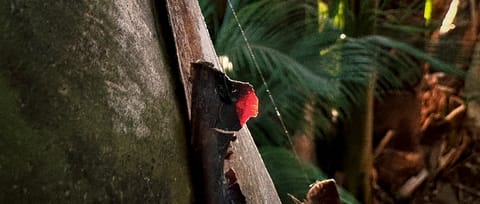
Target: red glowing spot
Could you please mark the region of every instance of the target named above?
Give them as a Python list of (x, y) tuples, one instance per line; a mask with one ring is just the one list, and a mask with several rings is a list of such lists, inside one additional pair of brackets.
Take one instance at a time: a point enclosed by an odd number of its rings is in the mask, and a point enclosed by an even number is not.
[(236, 110), (238, 118), (242, 127), (245, 125), (249, 118), (254, 117), (256, 117), (258, 113), (258, 99), (252, 87), (249, 87), (245, 94), (241, 95), (236, 103)]

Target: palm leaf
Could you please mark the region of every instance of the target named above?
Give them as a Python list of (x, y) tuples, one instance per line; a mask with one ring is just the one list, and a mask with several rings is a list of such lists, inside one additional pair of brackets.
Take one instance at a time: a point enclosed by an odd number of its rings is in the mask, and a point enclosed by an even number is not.
[(257, 68), (261, 70), (286, 124), (290, 132), (302, 131), (305, 122), (304, 113), (305, 104), (312, 100), (317, 101), (314, 113), (318, 136), (325, 135), (331, 126), (329, 111), (336, 109), (347, 116), (358, 100), (362, 97), (371, 72), (376, 72), (378, 77), (378, 92), (410, 86), (416, 83), (422, 74), (416, 60), (423, 60), (439, 70), (459, 75), (463, 74), (454, 68), (404, 43), (378, 36), (369, 36), (361, 38), (348, 38), (344, 40), (339, 39), (341, 31), (335, 28), (327, 21), (322, 32), (311, 28), (318, 24), (316, 14), (315, 1), (301, 3), (292, 0), (282, 1), (260, 0), (243, 6), (238, 12), (239, 23), (243, 28), (256, 61), (254, 61), (235, 19), (223, 23), (214, 40), (218, 55), (228, 56), (234, 66), (233, 71), (227, 73), (233, 78), (251, 82), (256, 88), (261, 102), (259, 117), (248, 124), (258, 145), (271, 144), (288, 146), (288, 142), (262, 80)]
[[(274, 183), (282, 203), (293, 203), (288, 195), (289, 193), (297, 198), (303, 199), (309, 189), (309, 185), (318, 180), (324, 180), (328, 178), (322, 171), (313, 165), (301, 162), (298, 161), (293, 153), (283, 148), (268, 146), (259, 149), (265, 162), (267, 168)], [(349, 203), (353, 204), (358, 202), (353, 196), (340, 187), (338, 187), (340, 198), (343, 203)]]
[[(309, 68), (306, 64), (314, 64), (310, 57), (303, 56), (318, 56), (318, 45), (329, 45), (323, 41), (318, 40), (322, 35), (315, 31), (315, 37), (310, 37), (311, 33), (306, 30), (305, 12), (314, 12), (315, 8), (308, 4), (302, 4), (292, 1), (283, 1), (275, 3), (268, 1), (260, 1), (246, 6), (238, 13), (241, 25), (243, 26), (256, 59), (254, 63), (235, 20), (229, 23), (222, 28), (215, 42), (216, 49), (219, 55), (225, 55), (229, 57), (236, 69), (229, 73), (230, 77), (252, 82), (257, 88), (257, 93), (262, 100), (260, 105), (261, 113), (258, 119), (251, 122), (248, 127), (255, 133), (256, 141), (266, 141), (270, 138), (277, 137), (277, 139), (272, 139), (275, 144), (286, 145), (287, 143), (282, 128), (277, 120), (274, 108), (271, 104), (261, 78), (258, 73), (255, 63), (258, 63), (267, 82), (270, 86), (270, 91), (278, 102), (277, 104), (287, 124), (287, 128), (292, 132), (299, 129), (304, 121), (303, 112), (304, 104), (314, 95), (326, 103), (322, 110), (330, 109), (337, 94), (336, 89), (332, 89), (330, 79), (316, 73), (316, 69)], [(310, 44), (304, 42), (297, 39), (304, 34), (309, 36)], [(327, 117), (318, 110), (319, 121), (328, 122)], [(262, 121), (261, 124), (255, 121)], [(327, 126), (325, 123), (320, 126)], [(287, 29), (284, 25), (289, 25)], [(313, 38), (318, 39), (313, 42)]]
[[(255, 86), (257, 94), (260, 99), (260, 115), (249, 122), (249, 128), (257, 144), (261, 148), (262, 156), (268, 168), (283, 202), (289, 202), (286, 192), (301, 198), (305, 195), (308, 185), (318, 179), (326, 178), (319, 170), (309, 164), (299, 164), (289, 150), (290, 146), (269, 95), (273, 96), (289, 133), (303, 132), (305, 124), (310, 124), (305, 118), (305, 105), (314, 102), (315, 108), (312, 114), (317, 136), (322, 137), (328, 136), (332, 126), (331, 109), (339, 110), (341, 119), (348, 120), (353, 108), (357, 108), (357, 102), (362, 100), (372, 72), (377, 74), (377, 92), (380, 93), (388, 90), (414, 86), (420, 78), (422, 73), (418, 61), (423, 61), (440, 71), (462, 76), (460, 71), (406, 44), (382, 36), (368, 36), (357, 38), (340, 39), (342, 32), (333, 26), (329, 20), (322, 22), (322, 29), (319, 33), (316, 12), (316, 1), (299, 2), (295, 0), (260, 0), (238, 3), (237, 7), (238, 23), (228, 7), (222, 22), (215, 31), (214, 42), (217, 53), (221, 56), (227, 56), (232, 63), (234, 68), (227, 73), (232, 78), (250, 82)], [(247, 45), (238, 24), (241, 25), (248, 40)], [(348, 204), (348, 200), (341, 191), (342, 200)], [(268, 91), (264, 83), (261, 74), (269, 87)], [(275, 148), (270, 146), (282, 146), (288, 148)], [(351, 203), (355, 202), (352, 197)]]

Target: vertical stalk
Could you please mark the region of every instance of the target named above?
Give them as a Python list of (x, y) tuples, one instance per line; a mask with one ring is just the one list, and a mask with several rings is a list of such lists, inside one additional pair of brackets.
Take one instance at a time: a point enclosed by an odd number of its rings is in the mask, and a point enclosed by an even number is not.
[(358, 197), (363, 203), (372, 203), (371, 184), (371, 180), (370, 176), (373, 164), (372, 144), (373, 124), (373, 104), (375, 93), (376, 73), (372, 73), (369, 78), (369, 85), (366, 87), (364, 101), (360, 101), (358, 105), (358, 109), (353, 113), (351, 122), (348, 126), (347, 135), (346, 154), (344, 162), (345, 172), (348, 178), (346, 181), (345, 186), (348, 190)]
[(467, 113), (469, 118), (471, 118), (475, 133), (480, 135), (480, 55), (477, 53), (480, 53), (480, 45), (479, 41), (477, 41), (474, 49), (473, 54), (468, 73), (468, 77), (465, 83), (465, 94), (468, 98), (467, 103)]

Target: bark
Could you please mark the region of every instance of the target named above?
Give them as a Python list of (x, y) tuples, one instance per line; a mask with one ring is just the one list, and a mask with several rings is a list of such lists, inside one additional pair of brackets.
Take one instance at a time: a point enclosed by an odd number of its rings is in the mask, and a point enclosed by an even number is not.
[[(185, 0), (167, 0), (169, 19), (172, 26), (181, 76), (188, 107), (188, 112), (190, 113), (192, 86), (191, 63), (199, 60), (213, 63), (215, 68), (219, 69), (220, 67), (212, 42), (210, 38), (197, 1)], [(268, 173), (252, 138), (247, 128), (242, 128), (239, 132), (235, 133), (237, 140), (232, 143), (232, 150), (233, 154), (229, 160), (225, 160), (225, 169), (233, 169), (242, 194), (245, 196), (247, 203), (281, 203), (272, 181)]]
[(187, 149), (184, 117), (182, 104), (175, 93), (175, 77), (165, 47), (164, 36), (156, 28), (151, 1), (108, 0), (104, 1), (38, 1), (6, 0), (0, 2), (0, 181), (0, 203), (46, 202), (61, 203), (100, 202), (127, 203), (148, 202), (171, 203), (190, 203), (192, 194)]

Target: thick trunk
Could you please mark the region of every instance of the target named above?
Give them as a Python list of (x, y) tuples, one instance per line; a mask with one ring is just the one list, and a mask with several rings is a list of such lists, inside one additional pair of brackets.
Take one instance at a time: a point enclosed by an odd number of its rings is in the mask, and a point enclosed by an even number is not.
[(0, 2), (0, 181), (0, 203), (36, 202), (73, 203), (111, 202), (116, 203), (154, 202), (165, 203), (187, 203), (191, 201), (191, 185), (183, 114), (181, 104), (175, 94), (175, 83), (161, 33), (157, 31), (150, 1), (109, 0), (105, 1), (32, 1), (6, 0)]

